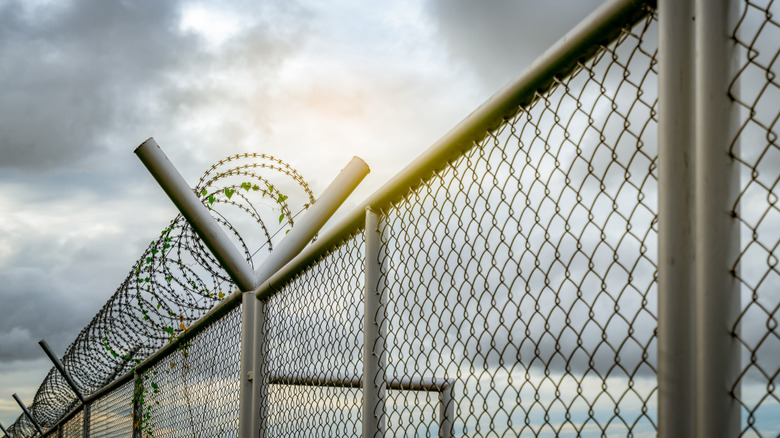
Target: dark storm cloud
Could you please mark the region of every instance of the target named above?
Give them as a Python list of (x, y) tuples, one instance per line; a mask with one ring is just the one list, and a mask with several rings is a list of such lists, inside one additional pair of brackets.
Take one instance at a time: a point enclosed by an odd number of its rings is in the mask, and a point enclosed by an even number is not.
[(552, 2), (529, 0), (520, 1), (506, 0), (493, 0), (478, 2), (467, 0), (431, 0), (428, 4), (430, 16), (451, 56), (456, 60), (464, 63), (492, 88), (503, 85), (529, 66), (531, 62), (592, 11), (602, 4), (604, 0), (557, 0)]
[[(62, 7), (22, 6), (22, 2), (7, 3), (0, 12), (0, 75), (4, 92), (0, 95), (0, 167), (21, 169), (45, 169), (75, 165), (103, 152), (108, 146), (106, 139), (118, 132), (129, 132), (136, 136), (134, 127), (151, 125), (164, 114), (167, 125), (175, 125), (176, 117), (188, 117), (192, 108), (214, 101), (214, 97), (205, 97), (208, 91), (221, 91), (198, 79), (207, 75), (217, 66), (260, 63), (267, 69), (277, 64), (290, 48), (296, 32), (287, 30), (280, 36), (274, 36), (268, 27), (253, 23), (230, 49), (208, 52), (204, 39), (195, 33), (179, 29), (183, 2), (146, 0), (129, 2), (93, 0), (79, 0)], [(275, 15), (292, 21), (303, 12), (293, 7), (279, 7)]]
[(49, 281), (49, 277), (43, 270), (35, 268), (0, 269), (0, 283), (2, 287), (2, 301), (3, 311), (0, 320), (0, 362), (19, 360), (31, 360), (40, 358), (43, 353), (37, 343), (40, 339), (45, 338), (61, 354), (65, 347), (71, 340), (74, 331), (86, 316), (86, 306), (83, 299), (64, 293), (61, 287)]
[(84, 0), (63, 8), (46, 19), (36, 21), (35, 12), (25, 12), (20, 3), (9, 3), (0, 16), (0, 56), (2, 68), (3, 92), (0, 98), (0, 145), (3, 157), (2, 167), (45, 168), (72, 164), (78, 157), (96, 152), (101, 147), (97, 137), (112, 126), (121, 114), (135, 103), (137, 93), (163, 73), (182, 61), (182, 55), (195, 49), (193, 38), (179, 34), (175, 28), (179, 3), (146, 1), (128, 3)]

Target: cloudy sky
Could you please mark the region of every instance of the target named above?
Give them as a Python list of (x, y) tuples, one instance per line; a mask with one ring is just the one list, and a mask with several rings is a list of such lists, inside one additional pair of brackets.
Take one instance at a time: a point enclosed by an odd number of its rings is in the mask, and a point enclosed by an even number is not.
[(354, 155), (361, 156), (373, 170), (349, 203), (356, 205), (513, 77), (602, 1), (598, 0), (513, 1), (399, 0), (379, 6), (355, 0), (314, 1), (186, 0), (5, 0), (0, 3), (0, 219), (0, 422), (8, 427), (20, 413), (10, 394), (17, 392), (28, 404), (50, 366), (36, 342), (44, 337), (59, 355), (116, 289), (147, 244), (177, 212), (131, 151), (152, 135), (192, 185), (211, 163), (238, 152), (270, 153), (290, 163), (308, 179), (316, 196)]

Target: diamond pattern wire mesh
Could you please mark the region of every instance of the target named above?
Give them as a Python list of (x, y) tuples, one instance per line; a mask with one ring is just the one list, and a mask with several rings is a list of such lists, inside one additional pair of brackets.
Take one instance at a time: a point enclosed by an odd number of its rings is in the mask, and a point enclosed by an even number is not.
[(238, 306), (216, 322), (184, 343), (178, 350), (162, 359), (140, 376), (143, 386), (143, 403), (140, 407), (140, 421), (138, 425), (142, 437), (237, 437), (238, 429), (240, 357), (240, 344), (242, 324), (241, 317), (242, 306)]
[[(382, 288), (386, 304), (386, 378), (454, 378), (455, 436), (656, 436), (656, 262), (657, 258), (656, 21), (652, 14), (567, 77), (489, 135), (471, 151), (386, 212), (382, 228), (386, 264)], [(389, 390), (386, 406), (388, 436), (437, 436), (437, 394)]]
[(277, 437), (325, 436), (362, 436), (362, 391), (358, 388), (350, 388), (345, 382), (359, 380), (363, 367), (362, 354), (363, 334), (362, 329), (364, 277), (364, 235), (360, 233), (350, 238), (288, 284), (267, 302), (265, 323), (266, 339), (266, 370), (269, 383), (267, 406), (267, 424), (261, 427), (261, 435)]
[(742, 408), (742, 436), (776, 436), (780, 426), (780, 393), (777, 388), (780, 365), (780, 331), (778, 325), (780, 302), (780, 269), (778, 265), (780, 242), (780, 207), (778, 203), (780, 174), (780, 146), (778, 142), (778, 120), (780, 116), (780, 88), (778, 60), (780, 56), (780, 4), (773, 1), (744, 1), (741, 5), (741, 13), (733, 34), (738, 46), (738, 71), (729, 91), (739, 111), (739, 127), (731, 152), (740, 170), (741, 191), (732, 208), (740, 229), (741, 251), (734, 264), (733, 270), (741, 285), (741, 312), (732, 332), (740, 342), (742, 368), (733, 390)]
[(132, 403), (134, 382), (128, 382), (111, 392), (94, 401), (91, 406), (90, 415), (90, 438), (116, 438), (132, 436)]
[(62, 438), (83, 438), (83, 428), (84, 424), (83, 421), (84, 417), (82, 411), (73, 416), (70, 420), (63, 424), (62, 429)]

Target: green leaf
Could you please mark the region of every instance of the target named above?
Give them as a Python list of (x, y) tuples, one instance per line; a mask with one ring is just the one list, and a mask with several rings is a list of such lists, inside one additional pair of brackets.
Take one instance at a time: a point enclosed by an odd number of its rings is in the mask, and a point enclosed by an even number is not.
[(235, 190), (227, 188), (225, 189), (225, 193), (228, 199), (230, 199), (235, 192)]
[(208, 200), (210, 204), (213, 204), (215, 200), (214, 195), (209, 195), (209, 196)]
[(286, 214), (282, 213), (279, 218), (279, 223), (281, 223), (285, 217), (285, 215)]
[(284, 202), (289, 197), (281, 194), (279, 194), (277, 201), (280, 203)]
[(208, 194), (206, 193), (208, 193), (206, 189), (202, 189), (201, 194), (204, 196)]

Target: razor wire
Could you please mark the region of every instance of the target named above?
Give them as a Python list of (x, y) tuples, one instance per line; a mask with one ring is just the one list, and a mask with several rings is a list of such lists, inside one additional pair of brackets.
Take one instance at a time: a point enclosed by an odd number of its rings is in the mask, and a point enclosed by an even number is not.
[[(234, 287), (229, 277), (182, 216), (178, 215), (146, 249), (117, 290), (67, 349), (61, 360), (84, 394), (88, 396), (130, 371), (145, 358), (178, 337), (193, 323), (232, 292)], [(292, 227), (297, 216), (315, 201), (313, 195), (303, 177), (288, 164), (269, 155), (252, 153), (230, 156), (211, 166), (200, 179), (195, 192), (252, 267), (259, 264)], [(50, 428), (78, 404), (78, 399), (56, 369), (52, 368), (38, 389), (29, 410), (44, 429)], [(14, 436), (29, 436), (32, 426), (22, 414), (8, 430)], [(238, 358), (228, 354), (224, 360), (237, 362)]]
[(777, 326), (780, 315), (780, 268), (778, 264), (780, 245), (780, 145), (778, 141), (778, 121), (780, 117), (780, 88), (778, 60), (780, 56), (780, 4), (774, 1), (747, 1), (741, 2), (739, 19), (732, 35), (738, 47), (738, 70), (729, 90), (738, 114), (739, 124), (730, 152), (740, 172), (740, 191), (733, 204), (732, 212), (738, 223), (740, 238), (740, 251), (734, 262), (732, 270), (740, 285), (741, 310), (732, 332), (739, 343), (741, 364), (737, 380), (733, 383), (732, 392), (741, 407), (741, 436), (760, 437), (776, 436), (780, 427), (780, 394), (777, 389), (780, 372), (780, 331)]

